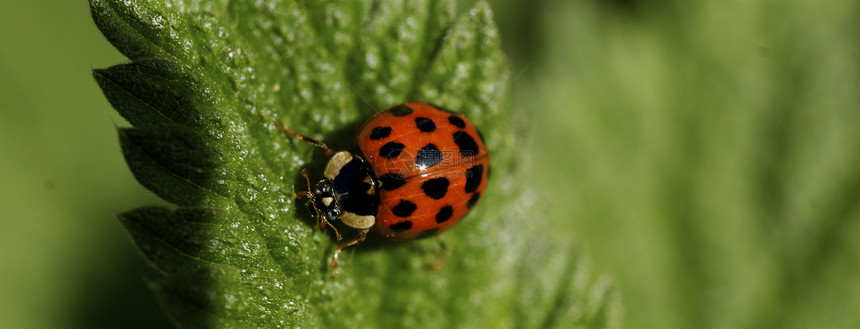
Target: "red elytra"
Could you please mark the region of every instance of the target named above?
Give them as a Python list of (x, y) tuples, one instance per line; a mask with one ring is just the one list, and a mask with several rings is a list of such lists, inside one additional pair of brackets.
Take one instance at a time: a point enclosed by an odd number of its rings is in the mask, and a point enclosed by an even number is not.
[(358, 136), (359, 147), (380, 183), (379, 188), (380, 203), (376, 217), (376, 229), (385, 237), (397, 240), (410, 240), (440, 234), (458, 222), (477, 203), (486, 186), (489, 163), (488, 151), (477, 129), (463, 116), (437, 106), (419, 102), (412, 102), (392, 107), (375, 115), (364, 124)]
[(321, 231), (328, 226), (335, 230), (338, 240), (342, 238), (330, 222), (339, 220), (358, 231), (359, 236), (339, 245), (333, 254), (331, 268), (337, 270), (339, 253), (344, 249), (362, 242), (372, 226), (383, 236), (395, 240), (413, 240), (440, 234), (458, 222), (480, 199), (486, 187), (489, 168), (489, 153), (479, 132), (464, 116), (441, 107), (421, 102), (410, 102), (393, 106), (375, 115), (365, 122), (358, 135), (358, 144), (364, 158), (346, 151), (333, 151), (323, 143), (301, 135), (278, 123), (284, 132), (306, 143), (324, 149), (329, 159), (324, 172), (324, 178), (312, 187), (306, 171), (301, 172), (308, 181), (308, 190), (296, 192), (299, 199), (306, 199), (309, 212), (318, 219)]

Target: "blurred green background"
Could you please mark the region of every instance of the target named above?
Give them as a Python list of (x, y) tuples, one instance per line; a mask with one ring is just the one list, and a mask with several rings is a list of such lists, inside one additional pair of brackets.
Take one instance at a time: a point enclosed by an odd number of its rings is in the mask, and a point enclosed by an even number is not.
[[(511, 133), (522, 139), (524, 165), (534, 170), (532, 185), (544, 191), (543, 206), (567, 224), (551, 232), (588, 245), (594, 273), (613, 276), (621, 288), (625, 312), (624, 327), (703, 328), (844, 328), (860, 326), (860, 162), (860, 6), (856, 1), (536, 1), (498, 1), (493, 2), (505, 47), (511, 59), (516, 108), (528, 114), (527, 130)], [(135, 182), (120, 153), (114, 126), (126, 124), (110, 109), (89, 72), (125, 61), (94, 28), (85, 1), (0, 1), (0, 328), (169, 328), (144, 282), (147, 266), (114, 216), (128, 209), (162, 202)]]

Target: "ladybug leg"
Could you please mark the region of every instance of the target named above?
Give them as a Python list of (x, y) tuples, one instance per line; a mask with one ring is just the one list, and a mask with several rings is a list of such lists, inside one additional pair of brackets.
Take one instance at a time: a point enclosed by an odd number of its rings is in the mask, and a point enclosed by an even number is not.
[(303, 142), (313, 146), (318, 147), (323, 149), (327, 157), (331, 157), (334, 153), (327, 145), (323, 143), (308, 137), (299, 134), (287, 127), (282, 123), (278, 121), (277, 124), (282, 130), (285, 133)]
[(447, 259), (448, 253), (448, 249), (446, 244), (439, 235), (435, 237), (440, 247), (440, 252), (438, 257), (436, 261), (431, 265), (430, 270), (434, 271), (438, 271), (442, 269)]
[(336, 235), (336, 239), (339, 241), (342, 240), (342, 236), (334, 226), (327, 220), (323, 218), (322, 218), (318, 224), (320, 231), (325, 231), (326, 226), (331, 227)]
[(359, 235), (354, 239), (341, 244), (336, 248), (333, 254), (330, 269), (335, 270), (333, 275), (336, 279), (339, 276), (340, 272), (338, 263), (338, 259), (340, 252), (365, 240), (369, 229), (363, 229), (358, 231)]
[(297, 196), (297, 198), (302, 199), (308, 198), (308, 197), (311, 193), (312, 188), (311, 185), (310, 181), (309, 176), (306, 169), (302, 169), (301, 173), (302, 175), (305, 179), (307, 183), (307, 187), (308, 187), (306, 191), (300, 191), (296, 192)]

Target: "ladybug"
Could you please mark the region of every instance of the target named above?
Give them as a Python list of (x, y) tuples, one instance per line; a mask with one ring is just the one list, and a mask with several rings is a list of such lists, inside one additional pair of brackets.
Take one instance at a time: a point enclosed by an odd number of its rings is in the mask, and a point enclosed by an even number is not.
[(365, 122), (356, 137), (362, 156), (346, 151), (334, 151), (323, 143), (299, 134), (278, 122), (283, 132), (299, 140), (324, 150), (328, 159), (321, 180), (312, 187), (306, 169), (301, 172), (308, 183), (308, 190), (296, 192), (299, 199), (305, 199), (309, 213), (317, 219), (320, 230), (331, 227), (340, 241), (341, 237), (331, 222), (339, 220), (358, 231), (357, 237), (339, 245), (334, 251), (330, 268), (337, 274), (338, 256), (341, 251), (362, 242), (373, 227), (384, 238), (402, 241), (419, 239), (440, 234), (454, 225), (476, 205), (485, 189), (489, 167), (489, 154), (481, 134), (464, 116), (438, 106), (420, 102), (411, 102), (393, 106), (374, 115)]

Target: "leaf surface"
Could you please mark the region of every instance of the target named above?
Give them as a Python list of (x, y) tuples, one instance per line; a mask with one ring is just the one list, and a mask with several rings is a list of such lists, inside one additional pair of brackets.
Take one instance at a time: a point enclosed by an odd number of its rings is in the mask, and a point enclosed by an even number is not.
[[(508, 106), (509, 75), (489, 6), (483, 2), (456, 18), (453, 1), (378, 2), (374, 1), (144, 1), (90, 0), (93, 18), (103, 33), (132, 62), (94, 71), (94, 76), (112, 105), (134, 127), (119, 129), (123, 151), (130, 168), (140, 183), (177, 207), (147, 207), (121, 214), (121, 221), (160, 274), (149, 281), (168, 312), (180, 327), (201, 328), (265, 327), (269, 328), (336, 327), (504, 328), (591, 327), (617, 326), (620, 315), (619, 296), (609, 280), (591, 281), (586, 263), (573, 243), (539, 238), (546, 229), (546, 222), (535, 219), (538, 195), (522, 178), (524, 169), (517, 164), (517, 138), (509, 133), (519, 129)], [(285, 137), (275, 124), (279, 121), (335, 148), (355, 149), (354, 135), (365, 118), (391, 105), (412, 99), (437, 103), (465, 114), (482, 130), (493, 158), (493, 177), (480, 205), (455, 229), (444, 235), (452, 255), (439, 273), (426, 270), (440, 252), (433, 239), (400, 244), (375, 238), (343, 254), (343, 276), (334, 280), (326, 265), (337, 241), (318, 230), (294, 191), (305, 189), (300, 170), (307, 167), (315, 178), (326, 161), (320, 151)]]

